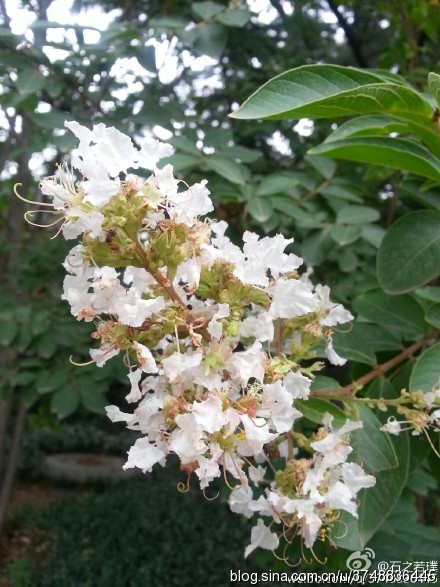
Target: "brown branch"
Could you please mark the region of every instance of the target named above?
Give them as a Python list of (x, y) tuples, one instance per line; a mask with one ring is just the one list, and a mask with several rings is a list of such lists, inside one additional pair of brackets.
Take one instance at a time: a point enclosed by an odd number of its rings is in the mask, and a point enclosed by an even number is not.
[(298, 204), (301, 204), (309, 200), (319, 193), (324, 189), (331, 183), (331, 179), (327, 179), (317, 187), (309, 192), (298, 201)]
[(20, 402), (18, 407), (15, 421), (10, 449), (6, 466), (5, 473), (0, 494), (0, 534), (2, 530), (6, 515), (6, 511), (14, 480), (17, 467), (20, 445), (25, 423), (27, 408), (24, 402)]
[(0, 11), (4, 25), (8, 28), (10, 28), (10, 18), (7, 12), (4, 0), (0, 0)]
[(371, 381), (376, 377), (384, 374), (391, 369), (411, 357), (430, 340), (440, 337), (440, 330), (434, 330), (427, 334), (423, 338), (406, 348), (392, 359), (376, 367), (366, 374), (345, 387), (340, 388), (338, 392), (334, 394), (329, 394), (325, 392), (311, 392), (311, 396), (329, 399), (336, 399), (350, 396), (359, 389)]
[(333, 13), (337, 19), (339, 25), (343, 30), (346, 37), (347, 41), (356, 60), (358, 65), (363, 68), (368, 68), (369, 64), (362, 51), (361, 46), (344, 16), (339, 10), (337, 3), (333, 0), (327, 0), (328, 5), (330, 9)]
[(407, 11), (403, 0), (396, 0), (397, 7), (400, 14), (403, 32), (404, 32), (405, 36), (412, 53), (410, 60), (408, 62), (408, 66), (410, 70), (418, 66), (418, 45), (414, 29), (412, 25)]

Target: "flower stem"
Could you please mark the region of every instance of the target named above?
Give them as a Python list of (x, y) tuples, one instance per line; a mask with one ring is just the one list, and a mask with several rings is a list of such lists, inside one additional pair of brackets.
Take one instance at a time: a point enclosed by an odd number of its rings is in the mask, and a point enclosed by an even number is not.
[(414, 355), (415, 353), (429, 341), (438, 338), (440, 335), (440, 330), (433, 330), (418, 341), (406, 348), (392, 359), (382, 364), (375, 367), (369, 372), (350, 384), (339, 389), (337, 393), (330, 395), (325, 392), (311, 392), (311, 396), (316, 397), (320, 397), (328, 399), (337, 399), (343, 397), (353, 396), (358, 390), (378, 376), (383, 375), (388, 371)]

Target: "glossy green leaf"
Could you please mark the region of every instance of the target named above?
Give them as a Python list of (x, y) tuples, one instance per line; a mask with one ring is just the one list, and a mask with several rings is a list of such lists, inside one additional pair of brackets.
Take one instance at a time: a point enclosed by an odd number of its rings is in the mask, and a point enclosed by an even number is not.
[(36, 388), (38, 393), (43, 394), (52, 392), (58, 389), (64, 388), (68, 383), (68, 372), (64, 369), (59, 369), (55, 370), (45, 370), (40, 373), (37, 378), (36, 383)]
[(52, 110), (45, 113), (34, 112), (29, 114), (30, 118), (39, 126), (43, 128), (55, 129), (60, 129), (64, 128), (64, 124), (69, 114), (58, 111)]
[(388, 82), (381, 76), (362, 70), (332, 65), (307, 65), (286, 72), (270, 80), (247, 99), (239, 109), (230, 115), (234, 118), (247, 119), (270, 118), (274, 119), (285, 118), (293, 119), (304, 118), (323, 118), (382, 112), (397, 114), (404, 118), (407, 113), (420, 115), (429, 118), (432, 113), (430, 105), (415, 90), (403, 85)]
[(420, 210), (406, 214), (389, 228), (378, 251), (377, 262), (377, 270), (379, 283), (388, 293), (395, 294), (410, 291), (435, 278), (440, 275), (440, 212)]
[(336, 200), (351, 201), (349, 202), (361, 203), (364, 201), (359, 187), (348, 181), (338, 177), (332, 180), (330, 185), (324, 187), (320, 192), (321, 195), (327, 198), (331, 201)]
[(435, 99), (438, 106), (440, 107), (440, 77), (437, 73), (431, 72), (428, 76), (428, 81), (430, 89), (431, 92)]
[(436, 328), (440, 328), (440, 303), (438, 303), (431, 305), (426, 311), (425, 316), (425, 320), (430, 324)]
[(222, 12), (216, 16), (216, 20), (221, 23), (227, 26), (232, 27), (237, 27), (241, 28), (245, 26), (249, 21), (251, 17), (252, 13), (247, 9), (232, 9)]
[(134, 53), (138, 61), (142, 67), (148, 71), (153, 72), (157, 72), (156, 61), (156, 54), (155, 49), (152, 45), (145, 46), (142, 45), (133, 47)]
[(10, 378), (10, 382), (12, 386), (16, 387), (17, 386), (28, 386), (36, 380), (37, 374), (36, 370), (32, 371), (22, 370), (17, 373)]
[(286, 193), (290, 189), (300, 183), (299, 178), (295, 174), (286, 172), (282, 173), (279, 173), (268, 175), (262, 179), (256, 190), (256, 195), (263, 196)]
[(343, 140), (336, 140), (324, 143), (310, 150), (309, 154), (324, 155), (335, 158), (389, 167), (405, 171), (440, 182), (440, 161), (427, 148), (412, 140), (394, 137), (367, 137), (363, 138), (351, 138)]
[(424, 393), (432, 391), (434, 387), (438, 386), (440, 378), (440, 342), (424, 351), (417, 360), (412, 372), (409, 383), (410, 391), (423, 391)]
[(42, 89), (48, 80), (45, 76), (40, 73), (37, 69), (28, 69), (20, 71), (16, 78), (15, 84), (20, 94), (32, 94)]
[(17, 323), (13, 322), (0, 322), (0, 344), (4, 346), (11, 344), (15, 338), (19, 330)]
[(337, 224), (365, 224), (379, 220), (380, 214), (378, 210), (367, 206), (347, 205), (339, 209), (336, 218)]
[(188, 138), (184, 136), (175, 136), (168, 140), (168, 143), (180, 150), (192, 155), (196, 157), (201, 157), (202, 155), (197, 147), (193, 141)]
[(345, 422), (347, 418), (342, 410), (330, 402), (325, 400), (311, 397), (306, 402), (300, 401), (295, 402), (295, 407), (300, 410), (304, 417), (318, 424), (322, 424), (323, 418), (325, 414), (329, 414), (333, 416), (333, 425), (340, 428)]
[(359, 331), (365, 343), (373, 352), (390, 351), (397, 351), (402, 350), (403, 345), (399, 338), (391, 332), (380, 325), (376, 324), (357, 322), (353, 327), (354, 329)]
[(311, 228), (317, 227), (321, 227), (327, 216), (326, 212), (321, 212), (313, 214), (306, 211), (300, 208), (295, 201), (287, 197), (273, 196), (275, 197), (270, 198), (274, 208), (289, 217), (293, 219), (303, 226)]
[(392, 132), (405, 133), (409, 132), (408, 124), (390, 116), (378, 114), (372, 114), (370, 115), (358, 116), (355, 118), (345, 122), (326, 138), (325, 143), (342, 140), (349, 138), (365, 136), (374, 136), (387, 135)]
[(196, 16), (203, 20), (209, 19), (219, 14), (225, 10), (223, 5), (215, 2), (209, 1), (203, 2), (194, 2), (192, 5), (192, 10)]
[[(418, 522), (419, 513), (414, 504), (414, 498), (410, 492), (405, 492), (384, 523), (368, 545), (375, 552), (380, 554), (383, 561), (426, 561), (435, 560), (438, 556), (440, 540), (440, 529), (422, 524)], [(405, 587), (417, 583), (405, 582)], [(417, 576), (413, 575), (413, 580)], [(403, 525), (402, 520), (406, 521)]]
[(362, 238), (374, 247), (378, 249), (386, 233), (385, 229), (380, 226), (376, 225), (367, 225), (362, 227)]
[[(358, 495), (358, 519), (354, 518), (343, 511), (339, 519), (340, 523), (331, 531), (331, 537), (337, 546), (351, 550), (363, 550), (368, 541), (382, 524), (399, 499), (407, 480), (410, 456), (408, 439), (407, 435), (402, 434), (393, 438), (379, 430), (381, 424), (372, 411), (364, 405), (357, 405), (359, 419), (363, 422), (363, 428), (351, 433), (351, 444), (354, 449), (349, 459), (361, 465), (367, 472), (375, 475), (376, 483), (374, 487), (361, 490)], [(340, 532), (343, 525), (344, 531)]]
[(404, 178), (404, 179), (399, 186), (399, 192), (405, 197), (409, 197), (417, 202), (426, 208), (431, 209), (431, 208), (440, 211), (440, 199), (438, 196), (438, 186), (437, 182), (434, 182), (435, 185), (427, 185), (428, 182), (423, 178), (411, 175)]
[(347, 273), (351, 272), (355, 270), (358, 264), (358, 257), (354, 252), (347, 248), (344, 248), (338, 255), (337, 261), (340, 269), (342, 272)]
[(352, 360), (361, 363), (371, 365), (375, 365), (377, 362), (375, 354), (366, 343), (362, 335), (361, 327), (353, 327), (351, 330), (345, 333), (335, 332), (333, 336), (333, 346), (335, 351), (344, 358)]
[(416, 290), (415, 293), (418, 297), (434, 302), (440, 302), (440, 287), (432, 286), (426, 286), (428, 287), (421, 288)]
[(331, 237), (341, 246), (345, 246), (356, 241), (361, 236), (362, 232), (362, 228), (356, 225), (354, 226), (334, 225), (336, 226), (331, 227), (330, 232)]
[(177, 30), (184, 29), (188, 24), (187, 20), (183, 18), (176, 16), (159, 16), (151, 19), (149, 23), (153, 28), (160, 29), (173, 29)]
[(72, 386), (67, 386), (52, 395), (50, 405), (51, 410), (60, 418), (64, 418), (72, 414), (78, 408), (80, 401), (80, 396)]
[(180, 153), (178, 153), (160, 161), (161, 165), (171, 164), (176, 172), (181, 172), (194, 167), (201, 163), (201, 159), (200, 156), (196, 157), (192, 155)]
[[(225, 158), (230, 158), (238, 162), (248, 163), (252, 163), (260, 159), (262, 155), (260, 151), (257, 150), (235, 145), (233, 146), (224, 146), (224, 140), (222, 139), (219, 143), (222, 148), (218, 150), (218, 155)], [(211, 145), (216, 143), (213, 141), (207, 141), (207, 137), (205, 137), (205, 141)]]
[(357, 313), (368, 321), (378, 324), (393, 331), (401, 332), (404, 335), (415, 337), (423, 335), (426, 330), (423, 311), (420, 305), (409, 295), (391, 296), (380, 290), (374, 290), (356, 297), (353, 303), (353, 308)]
[(248, 171), (243, 165), (239, 164), (232, 160), (215, 154), (215, 155), (205, 157), (204, 162), (207, 168), (215, 172), (221, 176), (236, 184), (244, 184), (248, 178)]
[(84, 407), (89, 411), (96, 413), (103, 414), (108, 401), (105, 396), (101, 393), (93, 389), (89, 386), (81, 389), (81, 402)]
[(206, 55), (214, 59), (220, 58), (226, 46), (227, 40), (227, 29), (222, 25), (218, 23), (208, 23), (197, 29), (197, 37), (193, 45), (194, 50), (199, 53)]
[(253, 198), (248, 202), (247, 207), (249, 214), (258, 222), (262, 223), (269, 219), (273, 213), (273, 207), (271, 202), (269, 198)]
[(326, 392), (330, 394), (339, 392), (340, 386), (338, 381), (330, 377), (325, 376), (321, 375), (316, 375), (311, 385), (311, 391)]
[(328, 180), (332, 178), (336, 171), (337, 166), (336, 162), (326, 157), (321, 157), (313, 155), (307, 155), (305, 159), (322, 177)]

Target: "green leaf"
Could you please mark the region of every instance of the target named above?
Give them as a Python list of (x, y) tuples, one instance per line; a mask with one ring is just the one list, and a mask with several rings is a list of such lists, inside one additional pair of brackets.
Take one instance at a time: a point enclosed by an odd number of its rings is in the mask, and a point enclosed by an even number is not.
[(291, 198), (274, 196), (270, 199), (274, 208), (282, 213), (298, 222), (302, 226), (312, 228), (317, 227), (321, 227), (327, 216), (326, 212), (320, 212), (315, 214), (307, 212), (300, 208), (298, 206)]
[(37, 112), (29, 113), (29, 117), (39, 126), (43, 128), (56, 129), (64, 128), (64, 124), (69, 115), (65, 113), (56, 110), (52, 110), (45, 113), (41, 113)]
[(390, 331), (377, 324), (363, 323), (357, 322), (353, 328), (360, 331), (361, 336), (365, 343), (373, 352), (390, 351), (397, 351), (402, 350), (403, 346), (402, 342)]
[(425, 316), (425, 320), (430, 324), (436, 328), (440, 328), (440, 303), (438, 303), (431, 305), (426, 311)]
[(435, 185), (431, 185), (424, 179), (420, 177), (409, 175), (399, 184), (399, 191), (403, 196), (407, 196), (419, 203), (425, 208), (440, 210), (440, 200), (438, 196), (438, 183), (434, 182)]
[(389, 434), (380, 431), (381, 423), (373, 411), (365, 405), (356, 403), (353, 407), (357, 413), (357, 417), (363, 424), (362, 428), (352, 432), (350, 436), (350, 443), (353, 448), (353, 456), (349, 460), (362, 464), (365, 471), (372, 474), (376, 474), (381, 471), (394, 468), (398, 465), (398, 461)]
[(331, 201), (334, 200), (341, 200), (362, 203), (363, 199), (359, 187), (348, 181), (338, 177), (331, 181), (333, 182), (321, 190), (320, 194)]
[(440, 302), (440, 287), (428, 286), (423, 288), (415, 290), (415, 294), (419, 297), (426, 300), (434, 302)]
[(248, 174), (247, 169), (243, 166), (230, 159), (222, 157), (216, 154), (205, 157), (204, 162), (207, 168), (215, 172), (219, 175), (236, 184), (244, 184), (248, 178)]
[(321, 157), (313, 155), (307, 155), (305, 159), (324, 179), (330, 180), (334, 175), (336, 171), (337, 166), (336, 162), (326, 157)]
[(161, 160), (160, 165), (171, 164), (177, 173), (190, 169), (200, 164), (201, 160), (200, 156), (196, 157), (191, 155), (178, 153), (169, 157), (168, 157)]
[(210, 1), (204, 2), (196, 2), (192, 4), (192, 10), (196, 16), (203, 20), (209, 19), (219, 14), (225, 10), (224, 6), (218, 3)]
[(237, 27), (241, 28), (245, 26), (249, 21), (252, 15), (252, 13), (247, 9), (231, 9), (216, 15), (216, 20), (224, 25), (231, 27)]
[(307, 65), (286, 72), (270, 80), (245, 101), (239, 109), (230, 115), (232, 118), (247, 119), (269, 118), (274, 119), (287, 118), (291, 119), (308, 118), (323, 118), (382, 112), (397, 114), (404, 118), (406, 114), (412, 115), (416, 114), (428, 118), (432, 115), (431, 106), (416, 91), (406, 86), (388, 82), (381, 76), (362, 70), (332, 65)]
[(17, 323), (13, 322), (0, 322), (0, 344), (4, 346), (10, 345), (13, 341), (17, 334), (19, 330)]
[(261, 198), (257, 197), (250, 199), (247, 205), (247, 209), (249, 213), (256, 221), (261, 223), (266, 221), (272, 216), (273, 212), (273, 207), (270, 199), (266, 198)]
[(181, 150), (197, 157), (201, 157), (201, 153), (193, 141), (184, 136), (175, 136), (168, 140), (168, 143), (180, 150)]
[(36, 388), (38, 393), (42, 394), (49, 393), (62, 388), (67, 385), (68, 381), (68, 375), (65, 369), (58, 369), (54, 371), (43, 370), (38, 376), (36, 382)]
[(379, 219), (380, 215), (379, 211), (373, 208), (365, 206), (347, 205), (339, 209), (336, 218), (337, 224), (364, 224), (373, 222)]
[(320, 375), (316, 375), (310, 387), (311, 391), (326, 392), (330, 394), (339, 392), (340, 386), (338, 381), (332, 378), (326, 376)]
[(196, 52), (206, 55), (214, 59), (219, 59), (221, 56), (226, 46), (227, 40), (227, 31), (225, 27), (217, 23), (210, 23), (202, 25), (197, 31), (197, 36), (194, 42), (193, 47)]
[(27, 371), (23, 370), (18, 373), (10, 378), (10, 383), (14, 386), (28, 386), (35, 381), (37, 375), (37, 371)]
[(81, 401), (83, 406), (88, 410), (95, 413), (103, 414), (106, 406), (108, 402), (106, 398), (102, 392), (97, 392), (89, 386), (86, 388), (81, 388)]
[(352, 137), (387, 135), (392, 132), (405, 133), (409, 132), (408, 124), (401, 121), (391, 116), (376, 114), (357, 116), (357, 117), (342, 124), (332, 133), (325, 139), (325, 143), (329, 143), (335, 140), (337, 141), (346, 139)]
[(43, 88), (49, 79), (44, 76), (36, 69), (25, 69), (18, 73), (15, 84), (20, 94), (24, 95), (36, 93), (39, 90)]
[(379, 248), (386, 233), (385, 229), (380, 226), (376, 225), (368, 225), (362, 227), (362, 238), (374, 247)]
[(405, 335), (416, 337), (422, 336), (426, 330), (423, 311), (420, 305), (409, 295), (391, 296), (380, 290), (373, 290), (356, 297), (353, 303), (353, 307), (355, 311), (368, 321), (378, 324), (393, 331), (397, 331)]
[[(220, 143), (222, 148), (218, 151), (218, 155), (225, 158), (230, 158), (238, 162), (248, 163), (252, 163), (260, 159), (262, 155), (260, 151), (255, 150), (240, 146), (231, 146), (223, 147), (224, 142), (223, 139)], [(205, 137), (205, 142), (208, 142), (206, 135)], [(215, 144), (212, 140), (209, 144)]]
[[(382, 560), (397, 561), (424, 561), (435, 560), (438, 556), (438, 546), (440, 542), (440, 530), (417, 522), (419, 514), (414, 504), (414, 498), (410, 491), (405, 491), (403, 496), (394, 508), (380, 529), (368, 545), (375, 552), (380, 554)], [(411, 584), (417, 584), (413, 583), (404, 583), (405, 587)], [(403, 525), (402, 520), (406, 521)]]
[(377, 270), (379, 283), (388, 293), (395, 294), (411, 291), (440, 275), (440, 212), (420, 210), (406, 214), (402, 217), (389, 228), (378, 251), (377, 260)]
[(341, 159), (384, 166), (406, 171), (440, 182), (440, 161), (427, 148), (412, 140), (394, 137), (367, 137), (363, 138), (354, 138), (323, 143), (309, 151), (310, 154), (323, 155)]
[(409, 388), (410, 386), (410, 391), (417, 391), (421, 390), (425, 393), (429, 392), (439, 384), (440, 374), (440, 341), (430, 348), (424, 351), (417, 360), (410, 377)]
[(328, 413), (333, 416), (333, 424), (337, 427), (341, 427), (345, 422), (347, 418), (342, 410), (327, 400), (315, 398), (309, 398), (307, 402), (299, 401), (295, 401), (295, 407), (300, 410), (304, 417), (318, 424), (322, 424), (324, 415)]
[(185, 29), (189, 22), (186, 19), (175, 16), (159, 16), (153, 18), (149, 21), (149, 25), (154, 28), (161, 29), (172, 29), (174, 30)]
[(345, 333), (337, 332), (333, 333), (333, 346), (335, 351), (344, 358), (352, 360), (361, 363), (371, 365), (375, 365), (377, 361), (375, 354), (365, 342), (365, 340), (362, 335), (362, 330), (361, 325), (355, 324), (351, 330)]
[[(331, 537), (337, 546), (351, 550), (363, 550), (366, 544), (382, 524), (397, 502), (406, 483), (409, 467), (409, 445), (407, 435), (402, 434), (392, 438), (379, 430), (381, 424), (372, 411), (364, 405), (357, 405), (359, 420), (363, 421), (363, 428), (351, 433), (351, 444), (354, 449), (349, 459), (363, 466), (366, 471), (375, 475), (376, 483), (374, 487), (361, 490), (358, 495), (358, 519), (354, 518), (344, 511), (339, 518), (340, 523), (331, 531)], [(341, 533), (341, 524), (345, 529)]]
[(265, 176), (261, 181), (256, 190), (256, 195), (263, 196), (286, 193), (293, 187), (297, 186), (300, 182), (298, 177), (292, 173), (285, 172)]
[(153, 72), (153, 73), (157, 71), (156, 62), (156, 56), (155, 49), (152, 45), (145, 46), (142, 45), (138, 46), (133, 46), (133, 52), (141, 66), (148, 71)]
[(362, 233), (362, 228), (359, 226), (350, 226), (336, 225), (330, 228), (330, 233), (331, 237), (341, 246), (345, 246), (356, 241)]
[(80, 396), (74, 388), (70, 386), (67, 386), (58, 391), (51, 396), (50, 409), (60, 418), (64, 418), (72, 414), (78, 408), (80, 401)]
[(341, 271), (347, 273), (351, 272), (355, 270), (358, 264), (358, 258), (354, 252), (349, 249), (345, 248), (339, 254), (337, 260), (339, 267)]
[(430, 89), (431, 92), (435, 99), (438, 106), (440, 107), (440, 75), (437, 74), (433, 72), (431, 72), (428, 76), (428, 81)]

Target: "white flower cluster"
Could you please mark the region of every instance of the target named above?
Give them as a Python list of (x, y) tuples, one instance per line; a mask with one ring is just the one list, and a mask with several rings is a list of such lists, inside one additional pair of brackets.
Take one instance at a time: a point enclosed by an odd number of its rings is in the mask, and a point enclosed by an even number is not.
[[(242, 250), (225, 235), (227, 223), (198, 218), (214, 210), (204, 181), (189, 187), (174, 178), (171, 164), (157, 169), (158, 159), (172, 154), (172, 148), (157, 141), (144, 141), (138, 150), (127, 136), (100, 123), (89, 130), (72, 121), (65, 124), (81, 141), (71, 163), (85, 178), (77, 184), (68, 168), (60, 167), (56, 175), (41, 182), (43, 193), (52, 198), (55, 211), (61, 215), (63, 235), (68, 239), (82, 234), (82, 243), (73, 248), (65, 262), (64, 298), (78, 319), (95, 320), (100, 347), (89, 352), (98, 366), (122, 352), (130, 366), (129, 378), (131, 389), (125, 400), (137, 404), (133, 413), (125, 413), (115, 406), (107, 406), (107, 414), (114, 423), (120, 421), (143, 434), (130, 450), (125, 468), (139, 467), (145, 473), (157, 463), (163, 465), (170, 452), (177, 455), (188, 477), (194, 472), (203, 490), (222, 473), (227, 484), (233, 483), (230, 504), (233, 511), (269, 517), (280, 533), (289, 529), (301, 535), (307, 547), (311, 548), (322, 526), (335, 520), (334, 510), (345, 510), (356, 517), (356, 495), (361, 488), (373, 486), (375, 480), (357, 464), (345, 462), (351, 451), (348, 434), (362, 425), (348, 420), (339, 430), (333, 429), (328, 418), (305, 447), (303, 457), (292, 444), (292, 425), (302, 417), (301, 402), (307, 400), (314, 371), (323, 365), (314, 361), (316, 344), (323, 343), (327, 358), (337, 366), (345, 362), (332, 348), (332, 327), (353, 318), (341, 305), (331, 303), (327, 286), (313, 286), (307, 274), (298, 274), (302, 259), (284, 250), (293, 240), (279, 235), (269, 238), (246, 231)], [(246, 554), (258, 546), (274, 550), (279, 538), (259, 519)], [(120, 174), (139, 167), (153, 170), (147, 180)], [(286, 463), (270, 482), (268, 475), (282, 456)], [(255, 500), (249, 482), (268, 488)]]

